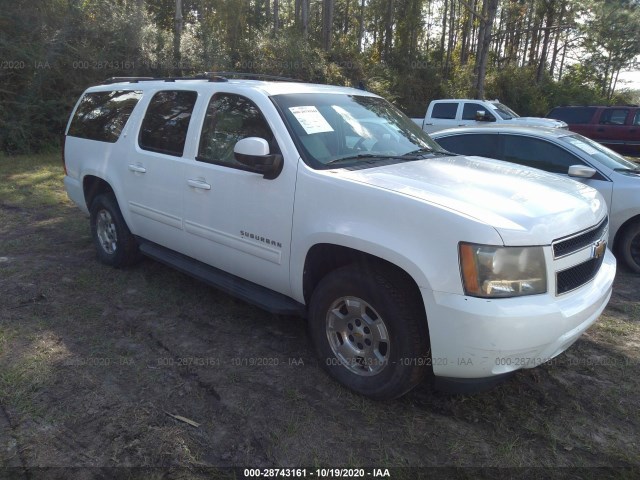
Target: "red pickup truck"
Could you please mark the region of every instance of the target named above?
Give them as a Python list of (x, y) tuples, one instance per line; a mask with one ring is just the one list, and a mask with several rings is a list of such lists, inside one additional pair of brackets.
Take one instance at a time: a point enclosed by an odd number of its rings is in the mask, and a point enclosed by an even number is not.
[(590, 138), (622, 154), (640, 156), (640, 108), (636, 105), (627, 105), (623, 106), (564, 106), (553, 108), (546, 117), (565, 121), (568, 125), (570, 130)]

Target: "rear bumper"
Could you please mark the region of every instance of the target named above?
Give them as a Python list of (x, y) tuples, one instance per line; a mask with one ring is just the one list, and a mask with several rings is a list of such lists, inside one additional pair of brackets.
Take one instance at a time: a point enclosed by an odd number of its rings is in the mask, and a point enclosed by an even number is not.
[(83, 211), (88, 214), (89, 212), (88, 208), (85, 201), (84, 192), (82, 184), (80, 181), (67, 175), (64, 178), (64, 184), (68, 197)]
[(506, 299), (482, 299), (456, 294), (422, 291), (426, 306), (431, 342), (433, 371), (436, 376), (452, 379), (490, 379), (524, 368), (531, 368), (546, 362), (569, 348), (598, 318), (610, 299), (616, 268), (616, 260), (608, 249), (602, 265), (595, 279), (570, 293), (556, 297), (553, 293)]

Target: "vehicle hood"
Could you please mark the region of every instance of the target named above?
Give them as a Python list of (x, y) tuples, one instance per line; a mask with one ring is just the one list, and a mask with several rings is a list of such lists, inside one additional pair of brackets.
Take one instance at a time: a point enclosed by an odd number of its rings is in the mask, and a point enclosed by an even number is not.
[(339, 174), (346, 179), (388, 190), (457, 212), (493, 227), (497, 230), (505, 245), (548, 245), (554, 240), (588, 228), (599, 222), (606, 214), (606, 205), (604, 199), (595, 189), (578, 182), (538, 170), (495, 160), (472, 156), (457, 156), (453, 157), (440, 157), (370, 168), (349, 170), (343, 169)]
[(528, 126), (534, 126), (556, 128), (562, 128), (567, 129), (568, 127), (567, 123), (563, 121), (559, 120), (537, 117), (518, 117), (510, 119), (517, 125)]

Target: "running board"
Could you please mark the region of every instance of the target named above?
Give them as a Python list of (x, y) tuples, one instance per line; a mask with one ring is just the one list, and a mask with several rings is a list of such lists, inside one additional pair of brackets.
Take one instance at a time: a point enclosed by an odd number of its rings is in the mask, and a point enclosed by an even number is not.
[(208, 284), (228, 294), (272, 313), (282, 315), (292, 315), (306, 317), (306, 309), (304, 305), (284, 295), (201, 262), (154, 243), (140, 239), (140, 252), (147, 256)]

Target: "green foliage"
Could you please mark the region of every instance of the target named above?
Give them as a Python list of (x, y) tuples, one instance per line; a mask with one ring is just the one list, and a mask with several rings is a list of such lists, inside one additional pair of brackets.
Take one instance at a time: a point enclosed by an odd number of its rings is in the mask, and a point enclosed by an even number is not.
[[(278, 30), (275, 34), (273, 0), (182, 0), (183, 29), (180, 37), (179, 64), (174, 57), (174, 24), (176, 0), (36, 0), (12, 0), (0, 9), (0, 132), (0, 151), (11, 153), (36, 152), (57, 147), (70, 112), (81, 91), (112, 76), (159, 76), (229, 70), (282, 75), (313, 82), (358, 86), (362, 82), (368, 89), (389, 99), (411, 116), (423, 116), (428, 102), (434, 98), (471, 97), (476, 74), (474, 69), (479, 21), (469, 13), (470, 4), (479, 10), (484, 2), (450, 2), (446, 19), (443, 0), (366, 0), (363, 9), (361, 0), (334, 0), (331, 50), (322, 50), (322, 9), (326, 2), (310, 1), (307, 33), (303, 33), (300, 0), (279, 0)], [(554, 105), (637, 101), (637, 93), (613, 91), (616, 74), (640, 53), (640, 7), (632, 0), (579, 0), (516, 2), (501, 0), (490, 52), (485, 92), (488, 98), (499, 98), (523, 115), (543, 115)], [(545, 27), (562, 21), (564, 29), (547, 29), (551, 34), (545, 58), (539, 58), (542, 39)], [(562, 51), (564, 45), (583, 56), (580, 62), (567, 66)], [(559, 80), (550, 76), (562, 70), (564, 75)], [(553, 68), (550, 53), (557, 47)], [(446, 36), (440, 36), (444, 24)]]

